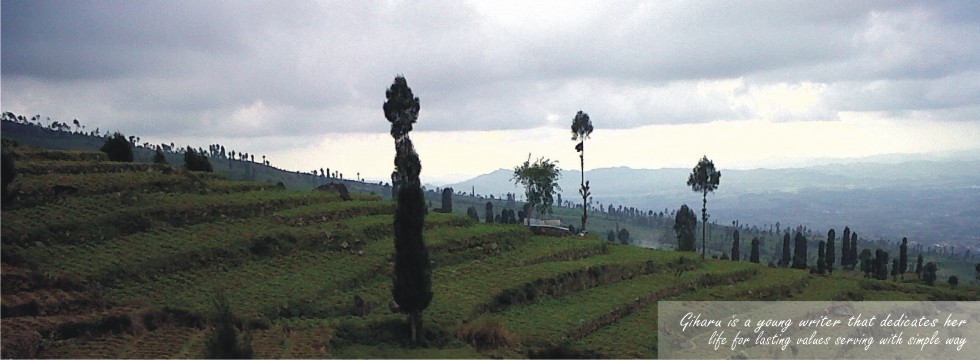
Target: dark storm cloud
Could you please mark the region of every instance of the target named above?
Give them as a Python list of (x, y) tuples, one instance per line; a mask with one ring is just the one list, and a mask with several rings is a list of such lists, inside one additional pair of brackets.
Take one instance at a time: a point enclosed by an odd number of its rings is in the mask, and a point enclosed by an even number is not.
[[(644, 125), (766, 118), (779, 121), (832, 120), (842, 111), (931, 111), (938, 120), (978, 120), (967, 111), (980, 105), (980, 53), (977, 5), (973, 2), (765, 2), (681, 3), (669, 2), (527, 3), (499, 2), (367, 2), (56, 1), (4, 1), (2, 9), (2, 65), (4, 108), (96, 121), (114, 127), (164, 136), (201, 132), (235, 137), (316, 135), (320, 132), (386, 132), (380, 109), (385, 89), (396, 74), (404, 74), (422, 102), (421, 130), (522, 129), (543, 126), (564, 127), (578, 109), (587, 111), (606, 128), (629, 128)], [(781, 109), (764, 95), (782, 89), (816, 91), (813, 105), (805, 109)]]

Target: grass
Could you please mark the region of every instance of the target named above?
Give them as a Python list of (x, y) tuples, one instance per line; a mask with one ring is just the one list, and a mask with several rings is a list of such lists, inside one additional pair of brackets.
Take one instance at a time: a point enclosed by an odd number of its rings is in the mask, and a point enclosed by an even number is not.
[[(17, 205), (4, 208), (2, 225), (4, 293), (3, 345), (4, 357), (199, 357), (207, 334), (203, 319), (211, 310), (214, 290), (223, 287), (240, 326), (250, 326), (258, 357), (326, 357), (473, 358), (491, 356), (522, 357), (542, 353), (622, 357), (655, 357), (658, 299), (729, 300), (890, 300), (894, 299), (977, 300), (977, 288), (961, 277), (961, 285), (953, 289), (940, 278), (938, 286), (924, 286), (917, 280), (871, 281), (858, 272), (838, 270), (831, 277), (743, 262), (703, 260), (696, 254), (611, 244), (592, 236), (556, 238), (535, 236), (521, 225), (484, 224), (456, 214), (428, 213), (424, 234), (432, 264), (433, 301), (423, 314), (427, 334), (425, 346), (409, 346), (404, 315), (390, 313), (394, 202), (381, 200), (385, 194), (353, 193), (354, 201), (342, 201), (337, 193), (283, 190), (266, 183), (231, 181), (220, 175), (191, 173), (154, 165), (109, 163), (99, 153), (26, 150), (18, 164), (25, 170), (13, 185), (23, 196)], [(644, 227), (629, 222), (632, 236), (642, 239), (668, 234), (657, 221)], [(599, 235), (622, 219), (592, 213), (589, 224)], [(54, 196), (54, 185), (74, 186), (78, 193)], [(366, 314), (356, 316), (354, 296), (366, 301)], [(578, 219), (576, 209), (559, 209), (557, 216)], [(39, 354), (30, 355), (21, 345), (34, 343)], [(477, 200), (461, 197), (458, 210)]]

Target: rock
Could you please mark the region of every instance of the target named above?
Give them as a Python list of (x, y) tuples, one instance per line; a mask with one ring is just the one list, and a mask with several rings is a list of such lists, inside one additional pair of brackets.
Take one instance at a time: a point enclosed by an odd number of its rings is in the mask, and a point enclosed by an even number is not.
[(355, 315), (362, 317), (368, 315), (369, 309), (367, 303), (358, 295), (354, 295), (353, 299), (355, 310)]
[(351, 201), (353, 200), (349, 193), (348, 189), (344, 184), (336, 183), (331, 182), (331, 183), (319, 186), (313, 191), (317, 191), (338, 192), (340, 195), (342, 200), (347, 201)]
[(56, 185), (52, 187), (52, 191), (54, 192), (55, 196), (64, 197), (69, 196), (73, 196), (78, 194), (79, 190), (78, 188), (72, 186), (62, 185)]

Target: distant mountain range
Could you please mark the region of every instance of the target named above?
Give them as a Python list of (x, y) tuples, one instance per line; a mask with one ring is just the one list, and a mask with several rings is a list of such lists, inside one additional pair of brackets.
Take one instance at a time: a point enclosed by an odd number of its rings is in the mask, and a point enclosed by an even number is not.
[[(802, 225), (824, 232), (833, 227), (840, 233), (845, 225), (870, 238), (899, 239), (906, 235), (912, 242), (956, 244), (980, 249), (980, 160), (975, 156), (959, 156), (954, 159), (940, 161), (922, 160), (894, 163), (895, 157), (889, 158), (890, 163), (856, 161), (844, 164), (832, 164), (801, 168), (738, 170), (719, 169), (722, 173), (720, 186), (715, 193), (708, 195), (708, 211), (715, 223), (726, 224), (738, 219), (740, 223), (767, 227), (780, 221), (782, 227)], [(683, 203), (699, 210), (702, 196), (685, 185), (691, 169), (636, 169), (619, 167), (586, 170), (586, 179), (590, 181), (595, 204), (631, 207), (657, 211), (677, 209)], [(512, 170), (499, 170), (451, 185), (455, 190), (497, 196), (510, 192), (521, 195), (524, 191), (511, 181)], [(581, 173), (576, 170), (564, 170), (560, 182), (563, 200), (581, 203), (578, 193)]]

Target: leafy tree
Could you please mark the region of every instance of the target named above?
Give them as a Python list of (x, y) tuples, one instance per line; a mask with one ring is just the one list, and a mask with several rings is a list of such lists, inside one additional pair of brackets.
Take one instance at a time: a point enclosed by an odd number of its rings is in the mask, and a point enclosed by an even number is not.
[(818, 255), (816, 269), (816, 274), (824, 274), (826, 271), (826, 242), (822, 240), (818, 244)]
[(168, 163), (166, 159), (165, 155), (160, 149), (156, 150), (154, 155), (153, 162), (156, 164), (166, 164)]
[(394, 163), (396, 168), (393, 180), (397, 179), (399, 186), (394, 222), (395, 235), (394, 244), (395, 249), (394, 274), (392, 294), (400, 312), (409, 315), (412, 342), (417, 344), (419, 337), (423, 338), (422, 313), (430, 304), (433, 296), (431, 280), (431, 266), (423, 235), (426, 206), (419, 178), (421, 163), (409, 136), (414, 124), (417, 120), (420, 108), (419, 98), (414, 96), (404, 77), (397, 76), (390, 88), (386, 90), (386, 101), (382, 107), (386, 118), (391, 124), (391, 134), (395, 141), (396, 154)]
[(721, 173), (715, 169), (713, 162), (704, 156), (693, 169), (686, 184), (691, 187), (693, 191), (702, 193), (703, 197), (702, 218), (702, 259), (704, 259), (706, 250), (706, 228), (708, 217), (706, 210), (706, 199), (707, 193), (712, 192), (718, 187), (720, 180)]
[(561, 171), (556, 162), (552, 162), (550, 159), (539, 158), (533, 163), (530, 162), (530, 157), (520, 166), (514, 168), (512, 180), (517, 184), (524, 186), (527, 200), (528, 210), (524, 213), (529, 219), (532, 215), (531, 212), (536, 209), (542, 214), (547, 213), (551, 213), (554, 200), (554, 194), (561, 190), (558, 181)]
[(948, 278), (948, 282), (951, 287), (955, 288), (958, 284), (959, 283), (958, 278), (956, 275), (952, 275)]
[(681, 206), (680, 210), (676, 212), (675, 221), (673, 228), (676, 234), (678, 241), (678, 251), (696, 251), (695, 241), (695, 233), (697, 225), (697, 215), (685, 204)]
[(219, 289), (216, 293), (213, 303), (216, 312), (211, 316), (210, 321), (211, 330), (206, 341), (203, 357), (211, 359), (240, 359), (251, 358), (253, 355), (250, 333), (246, 332), (240, 344), (236, 330), (235, 323), (235, 319), (223, 290)]
[(453, 207), (453, 197), (454, 189), (446, 187), (448, 188), (443, 189), (442, 194), (441, 200), (442, 206), (442, 213), (452, 213)]
[(792, 262), (792, 268), (801, 269), (807, 269), (807, 250), (806, 239), (801, 232), (798, 231), (795, 236), (794, 242), (795, 246), (794, 254)]
[(791, 263), (791, 246), (790, 244), (791, 240), (789, 232), (784, 233), (782, 250), (781, 259), (779, 265), (783, 267), (789, 267)]
[(478, 211), (475, 206), (469, 206), (467, 209), (467, 216), (474, 220), (475, 222), (479, 222), (480, 220), (478, 213)]
[(929, 262), (924, 266), (923, 270), (923, 274), (922, 276), (924, 281), (927, 285), (934, 286), (937, 277), (938, 266), (933, 262)]
[(629, 244), (630, 242), (630, 235), (629, 231), (625, 228), (621, 228), (618, 233), (617, 236), (618, 239), (621, 244)]
[(826, 249), (825, 266), (827, 271), (832, 274), (834, 262), (835, 262), (835, 230), (831, 228), (828, 232), (828, 238), (826, 242)]
[(582, 111), (578, 111), (573, 120), (571, 128), (573, 134), (572, 141), (579, 141), (575, 148), (579, 154), (581, 167), (581, 183), (579, 192), (583, 199), (581, 225), (582, 232), (586, 230), (588, 199), (591, 195), (589, 182), (585, 181), (584, 174), (584, 141), (589, 138), (594, 129), (588, 114)]
[(617, 238), (617, 235), (615, 231), (613, 230), (609, 230), (607, 234), (607, 241), (612, 242), (616, 242)]
[(188, 146), (184, 156), (185, 167), (190, 171), (194, 171), (213, 172), (213, 169), (207, 157)]
[(882, 280), (886, 280), (888, 275), (888, 271), (887, 267), (889, 262), (888, 261), (889, 256), (888, 253), (878, 248), (875, 252), (874, 267), (873, 271), (875, 279)]
[(868, 248), (862, 250), (859, 257), (860, 261), (861, 270), (865, 273), (865, 277), (870, 277), (874, 269), (872, 253)]
[(736, 229), (733, 234), (733, 242), (731, 252), (731, 261), (739, 261), (740, 257), (740, 250), (739, 252), (740, 243), (739, 245), (740, 240), (739, 231)]
[(904, 279), (904, 274), (906, 271), (908, 264), (907, 242), (907, 238), (903, 237), (902, 241), (900, 246), (899, 263), (898, 271), (902, 279)]
[(760, 242), (760, 241), (758, 237), (753, 237), (751, 244), (750, 262), (757, 263), (759, 263), (760, 253), (760, 248), (759, 250)]
[(486, 223), (490, 224), (494, 223), (494, 213), (493, 206), (492, 202), (488, 201), (485, 206), (485, 217)]
[(124, 135), (116, 131), (100, 148), (100, 151), (106, 153), (111, 161), (122, 162), (133, 162), (133, 154), (132, 145)]

